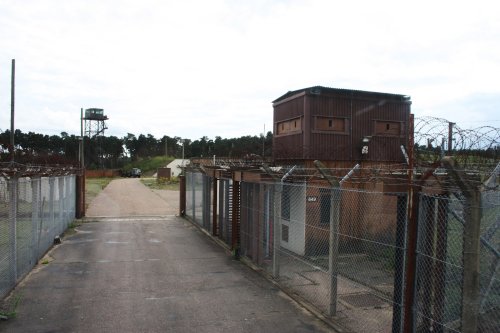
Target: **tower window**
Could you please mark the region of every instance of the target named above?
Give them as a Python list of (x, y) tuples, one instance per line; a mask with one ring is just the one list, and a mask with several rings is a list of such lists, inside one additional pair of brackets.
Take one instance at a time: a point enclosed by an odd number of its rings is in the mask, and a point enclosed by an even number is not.
[(347, 125), (347, 118), (330, 117), (316, 116), (315, 119), (315, 129), (321, 131), (325, 131), (340, 132), (344, 133), (346, 131)]
[(279, 122), (276, 123), (277, 135), (290, 134), (297, 134), (300, 132), (301, 128), (301, 118), (296, 118), (292, 119)]
[(402, 135), (402, 124), (401, 122), (391, 121), (375, 121), (375, 135), (392, 136), (397, 136)]

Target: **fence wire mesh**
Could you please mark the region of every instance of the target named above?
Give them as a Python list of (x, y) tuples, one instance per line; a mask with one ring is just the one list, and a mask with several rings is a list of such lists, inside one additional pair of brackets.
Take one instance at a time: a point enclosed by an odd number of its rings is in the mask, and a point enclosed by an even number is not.
[(208, 177), (201, 173), (188, 173), (186, 177), (186, 215), (194, 221), (203, 226), (203, 213), (206, 208), (204, 205), (206, 203), (204, 199), (204, 195), (206, 195), (204, 191), (204, 187), (205, 179)]
[[(302, 183), (259, 183), (241, 182), (240, 215), (238, 222), (239, 253), (272, 275), (280, 285), (327, 316), (333, 315), (340, 324), (356, 332), (387, 332), (395, 325), (396, 331), (400, 329), (401, 321), (402, 294), (406, 227), (406, 194), (396, 193), (386, 194), (346, 188), (339, 191), (333, 191), (331, 187)], [(211, 184), (213, 179), (198, 172), (186, 172), (187, 216), (208, 231), (213, 231), (210, 225), (213, 214), (217, 214), (217, 236), (229, 245), (233, 245), (231, 237), (233, 224), (232, 211), (233, 180), (224, 179), (217, 180), (217, 212), (213, 211), (212, 198), (204, 194), (192, 194), (197, 191), (208, 191), (213, 188), (202, 183)], [(203, 219), (202, 212), (208, 210)]]
[[(414, 290), (405, 290), (408, 268), (408, 193), (377, 191), (376, 187), (362, 188), (359, 182), (347, 182), (338, 189), (318, 181), (272, 182), (238, 182), (228, 179), (216, 179), (217, 192), (212, 186), (214, 179), (200, 172), (187, 172), (187, 188), (188, 216), (202, 227), (216, 235), (232, 248), (271, 275), (283, 288), (351, 332), (403, 332), (406, 295), (413, 293), (413, 328), (418, 332), (466, 332), (470, 313), (477, 313), (477, 332), (500, 332), (500, 284), (498, 275), (500, 240), (500, 195), (496, 187), (480, 191), (480, 240), (477, 259), (478, 275), (478, 289), (475, 301), (470, 283), (466, 286), (473, 262), (467, 243), (467, 229), (471, 224), (471, 200), (460, 192), (447, 191), (440, 195), (420, 194), (417, 216), (417, 240)], [(214, 213), (218, 219), (215, 233), (212, 225)], [(234, 217), (234, 205), (239, 205), (238, 216)], [(234, 202), (234, 194), (239, 198), (239, 204)], [(215, 212), (212, 200), (217, 200)]]
[[(472, 208), (469, 199), (460, 195), (450, 196), (421, 195), (420, 204), (417, 268), (416, 307), (417, 315), (415, 319), (418, 331), (463, 332), (472, 320), (476, 322), (477, 332), (500, 332), (500, 320), (498, 314), (500, 310), (499, 250), (500, 246), (500, 199), (498, 191), (486, 191), (481, 193), (481, 216), (479, 221), (472, 220), (466, 212)], [(466, 228), (470, 228), (472, 223), (480, 223), (480, 235), (477, 258), (467, 259), (466, 255), (474, 254), (467, 245)], [(476, 277), (471, 280), (477, 280), (477, 285), (471, 284), (466, 276), (471, 274)]]
[(75, 210), (76, 184), (74, 175), (66, 176), (27, 178), (29, 177), (5, 179), (0, 177), (0, 297), (4, 297), (15, 285), (18, 281), (30, 271), (53, 243), (54, 237), (62, 233), (75, 217)]

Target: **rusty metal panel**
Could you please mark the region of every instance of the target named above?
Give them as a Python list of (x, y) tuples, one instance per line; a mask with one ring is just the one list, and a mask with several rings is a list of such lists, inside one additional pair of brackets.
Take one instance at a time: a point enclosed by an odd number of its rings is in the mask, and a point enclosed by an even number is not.
[[(311, 135), (311, 147), (309, 158), (325, 160), (332, 159), (336, 160), (357, 161), (368, 160), (384, 162), (403, 162), (403, 157), (400, 146), (406, 144), (406, 130), (408, 122), (409, 109), (409, 103), (405, 101), (388, 101), (387, 96), (374, 93), (354, 92), (350, 95), (345, 93), (337, 95), (333, 93), (319, 96), (315, 95), (306, 96), (312, 100), (311, 117), (325, 116), (345, 118), (346, 132), (333, 134), (319, 132), (320, 129), (313, 128)], [(388, 135), (376, 135), (375, 127), (378, 122), (386, 122), (391, 122), (390, 126), (394, 127), (394, 123), (399, 124), (400, 133), (397, 135), (391, 134), (395, 131), (388, 131)], [(369, 136), (368, 155), (361, 154), (363, 144), (362, 139)]]
[(295, 135), (288, 135), (280, 137), (274, 137), (273, 148), (274, 160), (292, 159), (304, 159), (303, 138), (303, 134), (297, 134)]
[(278, 105), (274, 105), (274, 125), (273, 150), (274, 158), (275, 160), (286, 159), (303, 159), (303, 149), (304, 131), (302, 130), (303, 122), (299, 121), (301, 127), (299, 131), (295, 131), (290, 134), (279, 135), (279, 132), (277, 127), (278, 123), (297, 118), (302, 119), (304, 115), (304, 95), (301, 95), (283, 102)]
[(303, 116), (304, 112), (304, 96), (298, 96), (298, 97), (285, 102), (274, 106), (274, 123), (285, 120), (299, 117)]
[(350, 160), (349, 152), (350, 154), (350, 136), (346, 135), (330, 134), (316, 133), (311, 135), (311, 145), (308, 158), (310, 159), (329, 160)]
[[(295, 159), (319, 159), (323, 161), (372, 161), (398, 163), (405, 161), (400, 149), (401, 145), (407, 146), (409, 116), (411, 103), (408, 96), (382, 93), (319, 87), (313, 87), (290, 92), (274, 101), (274, 114), (275, 132), (277, 123), (301, 117), (302, 132), (294, 135), (276, 135), (274, 139), (274, 158), (278, 160)], [(368, 147), (368, 154), (362, 154), (363, 145)], [(369, 140), (368, 144), (363, 142), (364, 137)]]

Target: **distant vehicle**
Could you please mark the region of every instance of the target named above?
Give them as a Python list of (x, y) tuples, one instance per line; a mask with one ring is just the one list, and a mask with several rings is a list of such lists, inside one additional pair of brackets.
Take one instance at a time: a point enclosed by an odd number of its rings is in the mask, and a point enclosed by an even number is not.
[(129, 170), (123, 170), (121, 173), (122, 176), (125, 177), (140, 178), (142, 173), (141, 169), (137, 168), (133, 168)]
[(131, 173), (131, 177), (139, 178), (141, 177), (141, 173), (142, 173), (141, 169), (137, 168), (132, 168)]

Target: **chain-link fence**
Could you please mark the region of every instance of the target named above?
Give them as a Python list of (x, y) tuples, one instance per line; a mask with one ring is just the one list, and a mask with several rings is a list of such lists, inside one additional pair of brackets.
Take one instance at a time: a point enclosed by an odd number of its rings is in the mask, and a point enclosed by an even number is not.
[(21, 178), (0, 179), (0, 297), (5, 296), (23, 276), (25, 276), (50, 247), (53, 243), (54, 237), (61, 234), (75, 217), (75, 204), (76, 188), (75, 175), (68, 176)]
[(204, 228), (210, 231), (211, 225), (211, 201), (212, 195), (210, 177), (207, 176), (201, 173), (187, 173), (186, 178), (186, 210), (185, 214), (194, 221)]
[(231, 245), (232, 243), (232, 205), (233, 189), (232, 185), (233, 181), (228, 179), (219, 179), (218, 182), (218, 216), (217, 223), (218, 227), (216, 233), (226, 244)]
[[(235, 250), (269, 273), (280, 285), (305, 302), (313, 306), (325, 315), (334, 317), (336, 322), (351, 330), (359, 332), (388, 332), (394, 326), (396, 332), (401, 328), (406, 226), (406, 194), (373, 192), (353, 189), (332, 190), (330, 186), (301, 183), (260, 183), (242, 182), (239, 194), (233, 193), (239, 182), (227, 179), (218, 179), (217, 184), (217, 227), (215, 234)], [(199, 172), (186, 172), (186, 194), (187, 216), (208, 231), (213, 232), (213, 196), (209, 197), (205, 191), (214, 190), (210, 185), (214, 179)], [(240, 196), (238, 217), (234, 219), (234, 195)], [(232, 230), (238, 227), (237, 242), (233, 243)]]
[[(498, 270), (500, 253), (500, 193), (496, 191), (486, 191), (481, 193), (478, 201), (471, 203), (472, 199), (461, 195), (452, 196), (446, 195), (421, 195), (420, 202), (419, 225), (417, 255), (416, 315), (415, 319), (417, 330), (424, 332), (432, 331), (441, 332), (456, 332), (469, 331), (468, 326), (474, 324), (473, 331), (484, 332), (500, 332), (500, 278)], [(471, 244), (472, 239), (467, 235), (476, 226), (479, 236), (477, 247)], [(476, 220), (469, 212), (475, 209), (481, 212)]]
[(333, 316), (336, 322), (348, 329), (358, 332), (389, 332), (393, 324), (393, 308), (396, 312), (396, 331), (400, 328), (401, 317), (406, 219), (406, 194), (387, 194), (349, 189), (334, 190), (330, 187), (302, 183), (267, 184), (243, 183), (241, 201), (241, 253), (266, 270), (285, 288), (329, 317)]
[[(479, 332), (500, 331), (500, 321), (497, 316), (500, 305), (500, 286), (498, 274), (500, 239), (500, 195), (497, 189), (479, 190), (478, 205), (455, 188), (438, 195), (420, 193), (416, 218), (416, 247), (413, 252), (409, 247), (408, 207), (410, 203), (407, 192), (376, 191), (374, 186), (353, 182), (334, 187), (322, 181), (238, 181), (226, 178), (216, 179), (200, 172), (187, 170), (186, 174), (187, 182), (187, 215), (200, 226), (223, 240), (235, 253), (245, 257), (268, 273), (286, 290), (348, 330), (356, 332), (402, 332), (408, 325), (418, 332), (469, 332), (468, 327), (476, 327)], [(416, 265), (413, 273), (409, 263), (411, 254), (416, 253)], [(475, 257), (470, 243), (475, 239), (479, 240)], [(414, 290), (407, 288), (409, 277), (416, 281), (410, 284)], [(481, 237), (473, 236), (475, 224)], [(413, 324), (409, 325), (406, 318), (413, 318)], [(405, 304), (406, 299), (413, 299), (411, 304)], [(408, 317), (408, 308), (414, 309)], [(473, 216), (480, 216), (478, 223)]]

